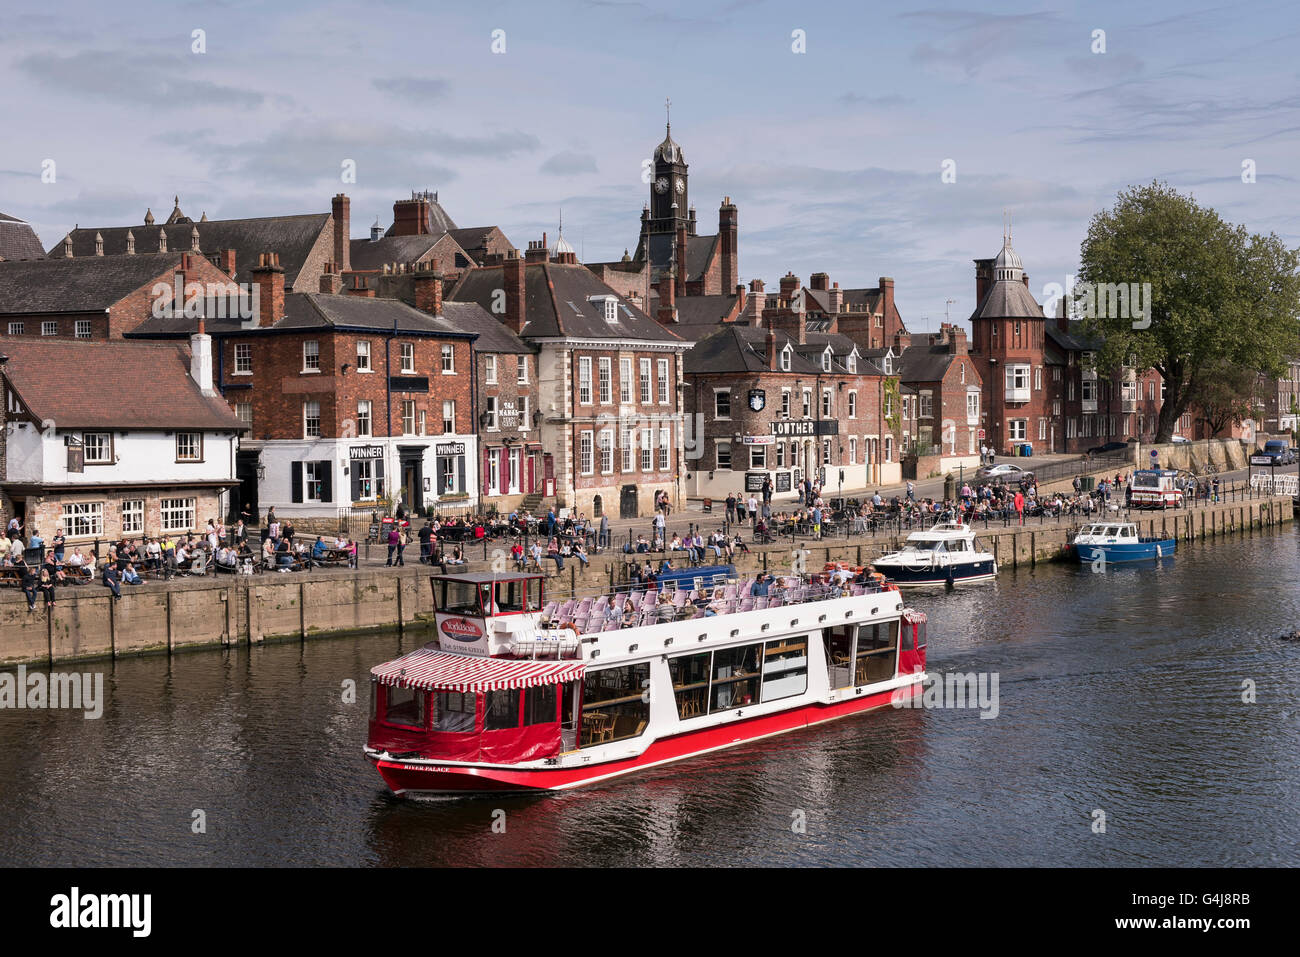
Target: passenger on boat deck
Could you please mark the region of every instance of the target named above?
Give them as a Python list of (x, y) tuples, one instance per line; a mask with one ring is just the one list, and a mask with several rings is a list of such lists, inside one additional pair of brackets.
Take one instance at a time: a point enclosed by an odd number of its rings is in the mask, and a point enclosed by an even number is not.
[(774, 578), (769, 589), (769, 604), (772, 599), (784, 599), (786, 594), (786, 589), (782, 580), (778, 578)]
[(634, 625), (636, 620), (636, 613), (630, 602), (625, 605), (622, 620), (622, 627), (630, 627)]
[(667, 590), (660, 592), (656, 609), (656, 614), (659, 621), (670, 621), (675, 617), (676, 609), (671, 596)]
[(771, 583), (771, 575), (766, 575), (760, 577), (752, 589), (752, 595), (756, 597), (768, 597)]

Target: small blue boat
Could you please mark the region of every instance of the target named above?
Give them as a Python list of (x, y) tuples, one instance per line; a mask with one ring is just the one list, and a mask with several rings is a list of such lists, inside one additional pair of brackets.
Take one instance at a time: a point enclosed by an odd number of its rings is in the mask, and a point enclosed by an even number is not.
[(1078, 559), (1082, 562), (1095, 563), (1099, 562), (1114, 563), (1157, 559), (1172, 556), (1176, 548), (1176, 538), (1140, 537), (1135, 524), (1118, 522), (1089, 524), (1082, 527), (1072, 543)]

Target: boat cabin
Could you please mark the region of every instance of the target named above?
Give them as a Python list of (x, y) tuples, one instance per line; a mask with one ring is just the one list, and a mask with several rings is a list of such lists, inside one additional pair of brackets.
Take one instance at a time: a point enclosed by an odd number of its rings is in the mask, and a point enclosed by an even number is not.
[(1134, 542), (1138, 541), (1137, 525), (1129, 523), (1096, 523), (1082, 526), (1075, 539), (1075, 544), (1113, 544)]
[(1130, 504), (1135, 507), (1178, 507), (1183, 503), (1184, 493), (1179, 484), (1179, 473), (1173, 470), (1161, 469), (1139, 469), (1132, 473), (1128, 492)]

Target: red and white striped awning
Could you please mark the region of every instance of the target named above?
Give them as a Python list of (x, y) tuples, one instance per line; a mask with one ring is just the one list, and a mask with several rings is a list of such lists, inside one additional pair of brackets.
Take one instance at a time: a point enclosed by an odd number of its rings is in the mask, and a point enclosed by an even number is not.
[(420, 648), (399, 658), (373, 668), (371, 672), (381, 684), (415, 688), (470, 692), (527, 688), (582, 679), (586, 665), (580, 661), (543, 661), (502, 659), (454, 654), (427, 648)]

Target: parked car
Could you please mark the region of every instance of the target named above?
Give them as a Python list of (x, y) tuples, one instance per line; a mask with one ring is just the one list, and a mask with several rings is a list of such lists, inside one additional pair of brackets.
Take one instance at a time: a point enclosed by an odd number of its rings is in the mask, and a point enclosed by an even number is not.
[(1296, 456), (1286, 440), (1268, 440), (1262, 449), (1251, 455), (1250, 464), (1254, 465), (1277, 466), (1292, 464), (1296, 462)]
[(1125, 449), (1127, 444), (1123, 442), (1113, 441), (1089, 449), (1088, 454), (1098, 454)]
[(1183, 436), (1175, 435), (1171, 437), (1171, 442), (1174, 444), (1191, 444), (1191, 440)]
[(1010, 462), (980, 467), (976, 473), (976, 478), (993, 484), (1001, 484), (1009, 482), (1018, 483), (1022, 480), (1032, 482), (1034, 478), (1034, 473)]

